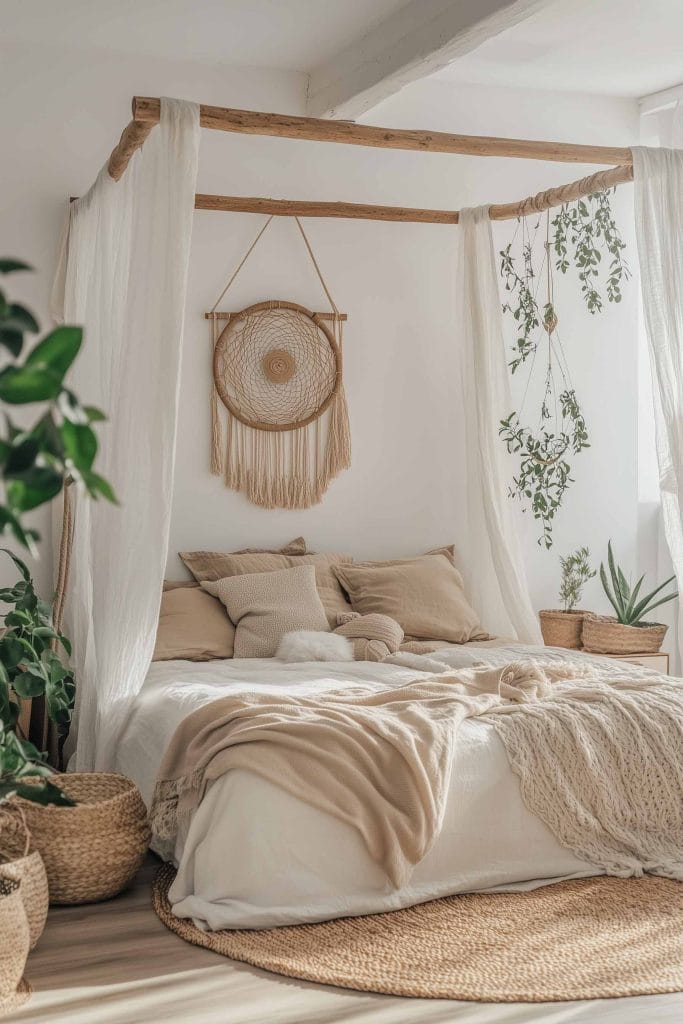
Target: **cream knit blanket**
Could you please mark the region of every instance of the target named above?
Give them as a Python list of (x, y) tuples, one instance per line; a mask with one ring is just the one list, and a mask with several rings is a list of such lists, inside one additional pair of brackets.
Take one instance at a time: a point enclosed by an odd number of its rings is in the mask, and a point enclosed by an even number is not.
[(526, 662), (497, 667), (486, 666), (449, 672), (379, 692), (358, 686), (313, 697), (255, 694), (224, 697), (193, 712), (178, 727), (165, 753), (150, 814), (155, 835), (168, 839), (185, 830), (209, 783), (235, 768), (244, 768), (270, 780), (299, 798), (355, 827), (394, 885), (400, 888), (434, 843), (442, 823), (458, 729), (464, 718), (478, 718), (494, 726), (504, 745), (529, 809), (548, 825), (561, 843), (595, 866), (611, 874), (628, 875), (649, 871), (683, 879), (683, 687), (660, 676), (624, 677), (589, 663)]
[(608, 874), (626, 877), (647, 872), (683, 880), (683, 683), (653, 674), (638, 676), (615, 676), (613, 669), (593, 667), (589, 678), (579, 685), (574, 682), (556, 682), (546, 698), (523, 706), (502, 703), (483, 718), (495, 726), (514, 772), (519, 776), (522, 796), (527, 807), (546, 824), (561, 844)]

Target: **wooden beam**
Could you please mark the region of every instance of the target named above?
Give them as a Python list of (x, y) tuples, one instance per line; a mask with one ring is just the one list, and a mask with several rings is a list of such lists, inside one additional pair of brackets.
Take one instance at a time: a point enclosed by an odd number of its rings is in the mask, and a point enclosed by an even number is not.
[[(444, 224), (458, 224), (459, 211), (395, 207), (336, 202), (300, 201), (251, 197), (236, 197), (196, 194), (195, 209), (215, 211), (253, 213), (268, 215), (359, 219), (398, 222)], [(602, 190), (634, 180), (632, 163), (597, 172), (574, 182), (541, 192), (522, 201), (490, 206), (491, 220), (506, 220), (544, 211)]]
[[(200, 105), (200, 123), (202, 127), (238, 133), (364, 146), (389, 149), (530, 159), (558, 162), (593, 164), (627, 164), (632, 162), (631, 152), (627, 148), (466, 135), (407, 129), (392, 129), (346, 122)], [(160, 116), (160, 102), (159, 98), (135, 97), (133, 101), (133, 118), (135, 122), (157, 124)]]
[(112, 152), (108, 165), (108, 171), (111, 178), (116, 181), (120, 180), (127, 167), (130, 160), (136, 150), (142, 147), (153, 127), (154, 123), (138, 121), (134, 119), (124, 129), (118, 144)]
[[(348, 321), (348, 314), (344, 313), (337, 313), (329, 312), (319, 312), (312, 314), (317, 318), (324, 321), (334, 322), (335, 320)], [(234, 313), (226, 312), (209, 312), (204, 314), (206, 320), (229, 321), (234, 315)]]
[(547, 5), (550, 0), (412, 0), (367, 31), (311, 72), (308, 85), (307, 113), (316, 117), (357, 118), (410, 83), (439, 71), (460, 56), (473, 50), (487, 40), (512, 27)]

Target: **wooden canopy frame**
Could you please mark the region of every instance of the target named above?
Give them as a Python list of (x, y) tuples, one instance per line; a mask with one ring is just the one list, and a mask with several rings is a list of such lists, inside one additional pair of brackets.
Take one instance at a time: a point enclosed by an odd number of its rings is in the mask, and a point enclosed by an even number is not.
[[(634, 180), (631, 149), (626, 148), (465, 135), (409, 129), (392, 129), (340, 121), (249, 111), (200, 105), (200, 125), (207, 128), (237, 133), (401, 150), (529, 159), (558, 162), (614, 165), (586, 177), (515, 202), (490, 206), (491, 220), (507, 220), (546, 210), (611, 187)], [(336, 202), (297, 201), (257, 197), (242, 197), (196, 194), (195, 209), (255, 213), (282, 216), (321, 217), (446, 224), (458, 224), (459, 211), (407, 208)], [(159, 98), (134, 97), (132, 104), (133, 119), (126, 127), (109, 160), (108, 169), (110, 176), (117, 181), (121, 178), (132, 156), (142, 145), (160, 118)]]

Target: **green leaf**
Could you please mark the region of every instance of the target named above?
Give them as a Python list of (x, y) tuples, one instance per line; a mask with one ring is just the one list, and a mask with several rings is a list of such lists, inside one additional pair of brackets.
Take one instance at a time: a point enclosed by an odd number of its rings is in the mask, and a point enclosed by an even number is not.
[(66, 419), (59, 428), (64, 446), (65, 455), (81, 473), (91, 470), (98, 448), (97, 438), (89, 426), (76, 424)]
[(22, 473), (34, 464), (40, 451), (40, 445), (38, 440), (33, 436), (29, 436), (22, 441), (10, 447), (7, 456), (5, 464), (5, 475), (10, 477), (18, 473)]
[(32, 583), (32, 579), (30, 571), (25, 563), (9, 549), (5, 548), (0, 548), (0, 553), (6, 554), (12, 561), (20, 573), (24, 581), (28, 583)]
[(28, 511), (50, 501), (60, 493), (63, 483), (63, 476), (52, 469), (35, 467), (7, 482), (6, 489), (8, 498), (12, 507), (22, 512)]
[(9, 669), (14, 669), (25, 658), (25, 651), (22, 643), (10, 634), (6, 634), (0, 641), (0, 659), (3, 665)]
[(17, 304), (10, 304), (6, 313), (2, 318), (3, 326), (8, 328), (17, 330), (21, 332), (26, 331), (33, 333), (37, 333), (40, 329), (38, 324), (30, 311), (24, 306)]
[(0, 324), (0, 344), (6, 348), (13, 357), (17, 358), (21, 353), (23, 345), (23, 333), (13, 328), (5, 327)]
[[(674, 581), (676, 577), (672, 576), (666, 580), (654, 590), (644, 597), (641, 601), (633, 610), (633, 621), (636, 622), (645, 614), (646, 610), (650, 610), (652, 606), (648, 609), (648, 605), (656, 595), (668, 585)], [(678, 596), (675, 593), (672, 597)]]
[(15, 259), (7, 258), (0, 258), (0, 274), (7, 274), (20, 271), (29, 271), (34, 269), (27, 264)]
[(616, 602), (611, 593), (606, 572), (603, 564), (601, 562), (600, 569), (600, 578), (606, 595), (615, 611), (618, 619), (620, 615), (620, 610)]
[(24, 404), (54, 400), (60, 392), (62, 387), (61, 377), (56, 375), (44, 366), (30, 366), (26, 365), (22, 367), (8, 366), (0, 374), (0, 400), (12, 404)]
[(630, 621), (636, 601), (646, 574), (643, 574), (637, 582), (631, 594), (629, 603), (625, 613)]
[(18, 695), (23, 698), (29, 698), (43, 694), (45, 690), (45, 681), (42, 677), (26, 671), (20, 673), (12, 679), (12, 685)]
[(103, 412), (94, 406), (85, 405), (84, 410), (90, 423), (93, 423), (106, 421), (107, 418)]
[(26, 359), (25, 368), (41, 368), (58, 377), (61, 381), (79, 352), (82, 342), (83, 333), (81, 327), (62, 326), (55, 329), (36, 345)]
[(630, 586), (626, 579), (622, 570), (618, 566), (617, 571), (620, 593), (625, 608), (627, 607), (631, 596)]
[(16, 795), (28, 801), (42, 805), (52, 805), (66, 807), (75, 806), (75, 802), (58, 787), (46, 780), (41, 783), (33, 784), (15, 784), (13, 790)]
[(620, 622), (623, 622), (623, 617), (625, 609), (621, 597), (618, 575), (616, 569), (615, 563), (611, 546), (611, 540), (608, 543), (608, 563), (612, 581), (614, 598), (618, 609), (617, 614)]
[(110, 484), (103, 478), (97, 474), (92, 472), (86, 472), (81, 475), (89, 493), (94, 497), (101, 496), (113, 503), (118, 505), (118, 501)]
[(660, 600), (648, 605), (634, 621), (634, 625), (647, 615), (657, 607), (678, 598), (678, 591), (675, 592), (660, 599)]

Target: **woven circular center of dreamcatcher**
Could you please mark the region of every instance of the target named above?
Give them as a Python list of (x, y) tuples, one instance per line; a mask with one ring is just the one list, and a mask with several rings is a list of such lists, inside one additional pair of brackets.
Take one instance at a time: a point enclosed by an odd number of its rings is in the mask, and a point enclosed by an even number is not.
[(311, 422), (324, 412), (337, 392), (341, 378), (340, 352), (334, 337), (325, 324), (305, 308), (293, 303), (268, 302), (255, 305), (233, 315), (218, 339), (214, 353), (214, 374), (216, 389), (222, 401), (233, 415), (248, 426), (268, 430), (291, 430)]
[(265, 375), (270, 382), (277, 384), (285, 384), (294, 376), (296, 369), (296, 363), (293, 355), (289, 352), (283, 349), (273, 349), (264, 356), (262, 360), (262, 366)]

